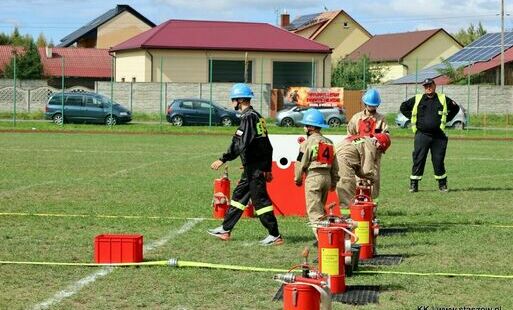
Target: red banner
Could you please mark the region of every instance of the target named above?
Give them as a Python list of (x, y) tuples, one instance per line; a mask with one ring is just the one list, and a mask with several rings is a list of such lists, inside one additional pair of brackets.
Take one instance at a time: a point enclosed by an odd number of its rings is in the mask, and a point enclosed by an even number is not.
[(319, 88), (297, 87), (290, 87), (287, 92), (285, 99), (285, 103), (294, 103), (299, 106), (334, 106), (343, 107), (343, 88)]

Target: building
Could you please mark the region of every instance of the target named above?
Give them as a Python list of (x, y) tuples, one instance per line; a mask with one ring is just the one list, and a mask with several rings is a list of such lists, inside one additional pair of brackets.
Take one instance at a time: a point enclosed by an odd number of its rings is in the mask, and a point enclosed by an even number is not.
[(10, 63), (12, 58), (13, 58), (14, 54), (21, 55), (22, 55), (26, 52), (24, 48), (19, 46), (15, 47), (10, 45), (0, 45), (0, 77), (3, 77), (4, 68)]
[(294, 33), (328, 46), (333, 50), (331, 59), (333, 64), (336, 64), (340, 59), (344, 58), (372, 37), (368, 31), (343, 10), (332, 11), (312, 14), (297, 17), (289, 24), (290, 17), (288, 13), (281, 14), (281, 27)]
[[(494, 84), (500, 84), (500, 55), (501, 51), (500, 46), (500, 33), (487, 33), (458, 52), (446, 59), (454, 69), (463, 68), (463, 73), (473, 75), (480, 74), (478, 82)], [(448, 84), (452, 82), (439, 71), (445, 68), (445, 64), (441, 63), (424, 69), (415, 74), (408, 75), (393, 81), (392, 84), (414, 84), (426, 78), (433, 78), (437, 84)], [(504, 55), (505, 71), (505, 85), (513, 85), (513, 32), (504, 32), (504, 41), (505, 51)]]
[(156, 82), (161, 80), (165, 82), (190, 82), (194, 83), (223, 82), (242, 82), (271, 84), (273, 88), (285, 88), (291, 86), (329, 87), (331, 82), (331, 51), (329, 47), (265, 23), (206, 21), (180, 20), (169, 20), (152, 29), (142, 33), (112, 48), (116, 60), (115, 81), (136, 82)]
[(107, 49), (79, 48), (48, 48), (38, 48), (39, 55), (41, 60), (43, 71), (43, 76), (48, 79), (48, 85), (52, 86), (56, 88), (61, 88), (61, 81), (63, 74), (65, 78), (65, 87), (68, 88), (74, 86), (83, 86), (94, 90), (94, 81), (110, 80), (112, 76), (112, 69), (113, 61)]
[(87, 48), (110, 48), (122, 42), (151, 28), (155, 27), (155, 24), (128, 5), (117, 5), (115, 8), (108, 11), (82, 27), (63, 38), (57, 47), (69, 47), (73, 46)]
[(371, 63), (379, 64), (384, 75), (382, 82), (394, 80), (431, 66), (441, 63), (442, 58), (446, 59), (463, 48), (461, 44), (442, 28), (429, 30), (377, 35), (359, 47), (348, 56), (348, 59), (356, 60), (364, 56), (368, 57)]

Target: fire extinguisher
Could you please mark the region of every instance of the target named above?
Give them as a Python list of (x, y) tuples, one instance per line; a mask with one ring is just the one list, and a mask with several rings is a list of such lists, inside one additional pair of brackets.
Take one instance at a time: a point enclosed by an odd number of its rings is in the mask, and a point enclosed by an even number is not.
[[(318, 223), (318, 226), (323, 227), (338, 227), (344, 229), (344, 240), (345, 260), (345, 275), (348, 276), (352, 275), (352, 272), (357, 269), (358, 264), (359, 250), (359, 246), (355, 246), (355, 240), (357, 240), (357, 236), (353, 232), (358, 224), (351, 219), (343, 216), (338, 216), (334, 214), (333, 209), (337, 204), (333, 203), (328, 206), (329, 213)], [(319, 247), (319, 252), (321, 251)], [(351, 253), (351, 255), (347, 254)]]
[[(284, 283), (283, 290), (283, 310), (318, 310), (322, 308), (324, 310), (331, 310), (331, 295), (326, 278), (324, 278), (320, 272), (312, 268), (308, 263), (309, 248), (305, 248), (303, 252), (304, 262), (303, 264), (292, 267), (286, 274), (279, 274), (274, 276), (273, 278), (278, 281)], [(299, 277), (293, 273), (294, 269), (302, 268), (302, 273)]]
[(331, 293), (336, 294), (345, 292), (346, 288), (345, 281), (345, 267), (346, 257), (351, 257), (351, 247), (348, 238), (346, 238), (346, 234), (357, 238), (345, 225), (331, 223), (325, 226), (327, 227), (318, 226), (317, 230), (318, 242), (318, 259), (320, 272), (328, 275), (328, 283)]
[(375, 250), (376, 238), (379, 233), (379, 227), (377, 219), (375, 218), (376, 204), (372, 202), (368, 196), (364, 195), (359, 195), (354, 197), (350, 204), (350, 215), (352, 220), (358, 224), (354, 233), (358, 236), (358, 240), (354, 242), (360, 245), (360, 252), (359, 259), (364, 260), (373, 258), (375, 254)]
[(230, 181), (228, 175), (228, 168), (226, 165), (223, 175), (219, 178), (214, 180), (214, 190), (212, 206), (213, 206), (213, 214), (214, 218), (223, 218), (228, 209), (230, 205)]
[(255, 217), (254, 206), (251, 201), (250, 199), (242, 215), (242, 217), (245, 217), (250, 218)]

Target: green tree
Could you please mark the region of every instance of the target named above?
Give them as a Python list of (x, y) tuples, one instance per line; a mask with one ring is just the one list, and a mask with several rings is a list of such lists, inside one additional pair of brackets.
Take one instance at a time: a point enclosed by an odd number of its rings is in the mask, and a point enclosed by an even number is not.
[(364, 56), (358, 60), (340, 59), (332, 71), (332, 87), (342, 87), (348, 90), (365, 89), (367, 84), (375, 84), (379, 83), (384, 74), (384, 68), (378, 63), (370, 63), (368, 56)]
[(486, 28), (485, 30), (481, 22), (480, 21), (476, 27), (472, 22), (468, 27), (467, 29), (463, 28), (462, 28), (456, 33), (452, 35), (464, 46), (468, 45), (482, 36), (487, 33)]
[[(36, 46), (34, 42), (30, 42), (28, 47), (25, 53), (21, 55), (16, 55), (16, 66), (17, 78), (22, 80), (31, 79), (40, 79), (42, 75), (42, 66), (40, 61), (40, 57)], [(4, 69), (4, 78), (14, 78), (14, 56), (8, 65)]]
[(10, 37), (9, 35), (2, 32), (1, 34), (0, 32), (0, 45), (10, 45)]
[(46, 38), (43, 33), (40, 33), (37, 39), (36, 44), (37, 47), (46, 47), (48, 44)]

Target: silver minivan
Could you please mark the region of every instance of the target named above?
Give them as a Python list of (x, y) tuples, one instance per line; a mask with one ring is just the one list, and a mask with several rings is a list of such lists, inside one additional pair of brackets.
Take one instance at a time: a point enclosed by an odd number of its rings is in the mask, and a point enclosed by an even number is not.
[[(276, 125), (286, 127), (302, 126), (300, 122), (302, 119), (305, 111), (312, 107), (304, 107), (297, 106), (278, 111), (276, 118)], [(348, 122), (347, 121), (343, 108), (327, 106), (329, 107), (314, 107), (320, 111), (323, 115), (327, 123), (331, 127), (337, 127), (344, 123)]]

